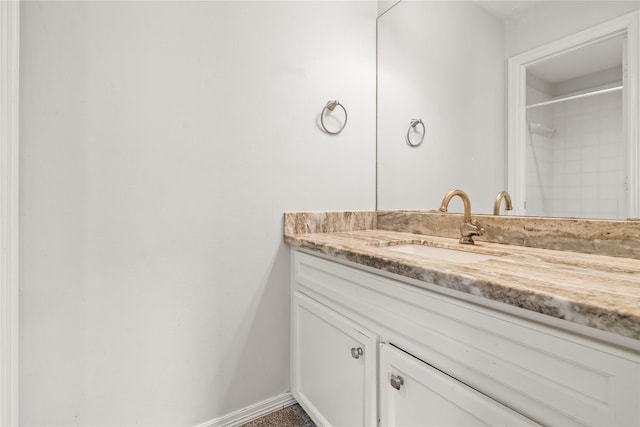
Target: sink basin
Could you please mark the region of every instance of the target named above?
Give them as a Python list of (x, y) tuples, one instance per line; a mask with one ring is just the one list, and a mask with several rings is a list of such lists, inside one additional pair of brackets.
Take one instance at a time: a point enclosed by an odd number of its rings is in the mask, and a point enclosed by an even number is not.
[(384, 247), (387, 251), (412, 255), (449, 262), (462, 263), (470, 263), (488, 260), (491, 259), (497, 259), (494, 256), (458, 250), (422, 245), (423, 244), (404, 244)]

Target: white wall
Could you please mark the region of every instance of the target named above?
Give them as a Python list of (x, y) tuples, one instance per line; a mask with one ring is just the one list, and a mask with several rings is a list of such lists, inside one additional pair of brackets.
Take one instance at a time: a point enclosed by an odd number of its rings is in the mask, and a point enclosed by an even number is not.
[[(462, 188), (471, 197), (473, 213), (491, 213), (497, 192), (505, 189), (505, 78), (503, 24), (473, 2), (421, 2), (403, 1), (378, 18), (378, 207), (382, 209), (437, 209), (445, 194), (455, 188)], [(404, 140), (411, 121), (420, 117), (427, 127), (424, 142), (418, 147), (409, 147)], [(454, 198), (450, 212), (461, 212), (462, 203)]]
[[(21, 178), (20, 425), (150, 426), (198, 424), (289, 390), (289, 303), (288, 250), (281, 240), (283, 210), (374, 209), (375, 192), (375, 2), (310, 2), (23, 2), (21, 13)], [(317, 127), (318, 114), (328, 100), (338, 98), (350, 112), (348, 126), (337, 138), (324, 135)]]

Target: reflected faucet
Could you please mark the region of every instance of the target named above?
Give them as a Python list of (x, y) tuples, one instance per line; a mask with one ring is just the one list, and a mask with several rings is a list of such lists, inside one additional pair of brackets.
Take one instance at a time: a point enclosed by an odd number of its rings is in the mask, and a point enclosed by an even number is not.
[(484, 234), (484, 230), (479, 222), (471, 218), (471, 206), (469, 198), (464, 191), (457, 189), (449, 192), (445, 196), (439, 209), (442, 212), (447, 212), (449, 202), (454, 196), (458, 196), (462, 199), (464, 207), (464, 215), (463, 222), (460, 228), (461, 236), (459, 242), (465, 244), (474, 244), (473, 236)]
[(499, 192), (495, 200), (494, 204), (493, 215), (499, 215), (500, 213), (500, 209), (501, 201), (504, 197), (505, 201), (505, 210), (511, 210), (513, 209), (512, 205), (512, 201), (510, 196), (508, 192), (504, 191), (500, 191), (502, 192)]

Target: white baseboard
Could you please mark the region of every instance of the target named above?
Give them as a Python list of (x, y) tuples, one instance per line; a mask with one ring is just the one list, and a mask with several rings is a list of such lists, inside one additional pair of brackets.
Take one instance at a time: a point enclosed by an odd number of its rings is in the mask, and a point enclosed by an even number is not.
[(226, 415), (206, 422), (199, 425), (196, 427), (237, 427), (243, 424), (251, 421), (268, 414), (295, 404), (296, 400), (292, 397), (291, 393), (285, 393), (265, 400)]

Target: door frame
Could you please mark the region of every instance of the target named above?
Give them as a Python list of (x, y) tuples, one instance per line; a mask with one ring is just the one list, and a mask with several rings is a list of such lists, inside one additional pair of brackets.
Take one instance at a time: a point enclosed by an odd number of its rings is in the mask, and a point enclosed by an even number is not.
[(19, 0), (0, 1), (0, 172), (0, 349), (0, 427), (18, 426), (18, 314), (19, 302), (18, 293), (19, 289), (18, 274), (19, 270), (18, 253), (19, 184), (18, 132), (19, 96), (18, 84), (19, 74), (19, 14), (20, 4)]
[(625, 139), (628, 156), (628, 193), (627, 218), (640, 218), (640, 145), (638, 135), (640, 84), (639, 64), (640, 48), (638, 26), (640, 12), (635, 11), (564, 38), (539, 47), (513, 57), (508, 60), (508, 95), (507, 188), (513, 200), (514, 215), (526, 215), (526, 145), (527, 131), (526, 108), (526, 67), (533, 64), (618, 34), (627, 34), (627, 66), (624, 95), (625, 103), (624, 107)]

